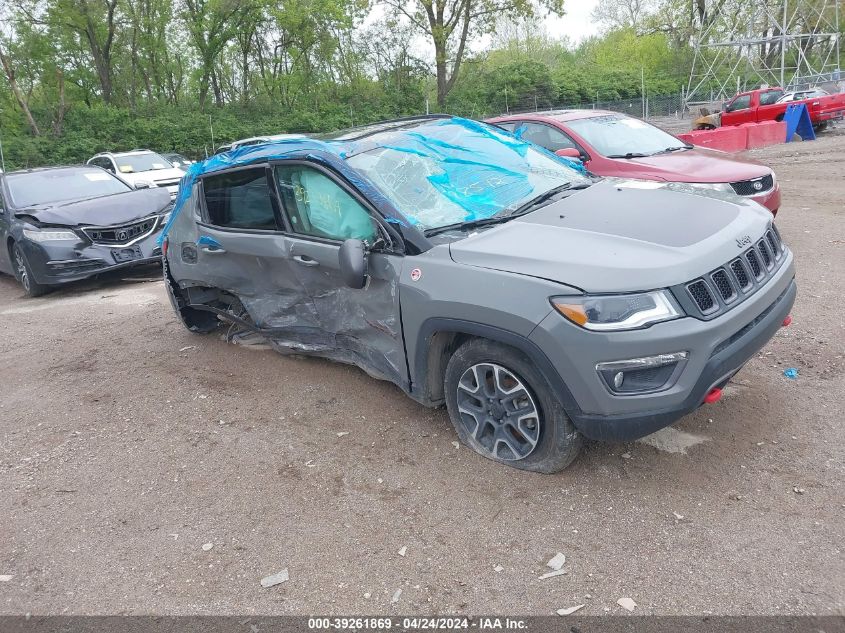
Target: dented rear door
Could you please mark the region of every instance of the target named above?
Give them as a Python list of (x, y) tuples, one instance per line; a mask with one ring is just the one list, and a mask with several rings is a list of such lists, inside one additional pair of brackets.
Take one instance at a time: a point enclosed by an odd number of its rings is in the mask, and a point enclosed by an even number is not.
[(265, 165), (232, 170), (202, 178), (202, 221), (197, 223), (198, 235), (195, 246), (196, 267), (203, 271), (203, 278), (209, 285), (228, 291), (238, 297), (254, 323), (260, 328), (273, 331), (273, 341), (280, 345), (312, 351), (331, 348), (331, 343), (320, 324), (315, 304), (293, 267), (290, 238), (282, 230), (280, 211), (274, 188), (270, 187), (272, 171)]

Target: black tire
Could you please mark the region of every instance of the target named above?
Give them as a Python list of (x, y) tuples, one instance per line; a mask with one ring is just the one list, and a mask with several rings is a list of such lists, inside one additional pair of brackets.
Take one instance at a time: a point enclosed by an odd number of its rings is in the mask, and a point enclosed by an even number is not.
[(13, 268), (15, 277), (29, 297), (39, 297), (53, 290), (52, 286), (38, 283), (34, 278), (31, 267), (23, 251), (17, 243), (12, 243), (10, 251)]
[[(576, 459), (582, 444), (582, 437), (566, 414), (559, 400), (544, 377), (527, 356), (515, 349), (486, 339), (475, 338), (465, 343), (450, 357), (445, 374), (444, 385), (449, 416), (462, 442), (484, 457), (519, 469), (543, 473), (554, 473), (565, 468)], [(505, 400), (511, 397), (515, 400), (507, 404), (496, 398), (496, 394), (505, 394)], [(478, 406), (477, 415), (483, 418), (483, 423), (466, 409)], [(477, 389), (487, 391), (479, 398), (472, 390), (473, 384)], [(502, 391), (497, 383), (504, 381), (506, 390)], [(479, 384), (479, 376), (485, 376), (483, 385)]]

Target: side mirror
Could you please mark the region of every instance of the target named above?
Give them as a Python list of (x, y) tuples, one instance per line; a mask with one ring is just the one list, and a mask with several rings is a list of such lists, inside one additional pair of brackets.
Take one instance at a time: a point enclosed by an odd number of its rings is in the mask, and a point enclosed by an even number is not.
[(578, 150), (573, 147), (564, 147), (563, 149), (559, 149), (554, 153), (558, 156), (562, 156), (565, 158), (573, 158), (577, 160), (581, 160), (581, 154)]
[(347, 239), (342, 244), (339, 250), (339, 267), (341, 275), (344, 281), (350, 288), (357, 289), (362, 289), (366, 282), (366, 263), (365, 246), (363, 241), (356, 239)]
[(556, 151), (555, 153), (557, 156), (579, 160), (583, 160), (581, 153), (578, 149), (574, 148), (563, 148)]
[(134, 182), (134, 186), (135, 190), (142, 189), (152, 188), (153, 184), (148, 181), (140, 180)]

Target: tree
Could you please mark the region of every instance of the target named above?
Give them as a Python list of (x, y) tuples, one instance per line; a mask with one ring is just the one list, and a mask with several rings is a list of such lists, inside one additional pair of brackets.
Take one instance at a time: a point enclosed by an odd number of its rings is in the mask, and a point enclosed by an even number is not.
[(135, 81), (140, 77), (147, 99), (150, 103), (155, 99), (164, 99), (174, 103), (178, 97), (168, 88), (173, 72), (173, 51), (168, 47), (167, 36), (167, 29), (173, 18), (173, 10), (171, 0), (133, 0), (125, 5), (128, 16), (128, 27), (132, 30), (130, 51), (131, 55), (130, 102), (134, 106)]
[(109, 105), (112, 101), (113, 89), (113, 61), (112, 57), (117, 29), (117, 10), (118, 0), (54, 0), (47, 9), (48, 22), (51, 26), (68, 29), (78, 36), (81, 42), (84, 42), (93, 62), (99, 82), (103, 102)]
[(0, 62), (1, 63), (8, 82), (17, 102), (24, 114), (33, 136), (39, 136), (40, 132), (39, 128), (32, 115), (29, 105), (17, 83), (15, 71), (11, 61), (4, 52), (0, 43)]
[[(532, 16), (538, 8), (528, 0), (411, 0), (407, 2), (400, 0), (380, 0), (393, 11), (405, 16), (417, 30), (427, 36), (434, 47), (438, 105), (444, 109), (447, 96), (455, 85), (466, 50), (467, 38), (491, 32), (495, 25), (496, 18), (504, 15), (516, 18)], [(563, 14), (563, 0), (541, 0), (543, 7), (556, 14)]]
[(254, 14), (255, 2), (248, 0), (183, 0), (182, 16), (189, 33), (191, 41), (199, 54), (200, 70), (199, 93), (199, 107), (204, 108), (208, 96), (209, 86), (213, 83), (217, 104), (222, 106), (222, 98), (214, 75), (215, 63), (226, 45), (233, 40), (244, 24), (246, 18)]
[(646, 15), (653, 7), (653, 0), (600, 0), (592, 12), (592, 18), (610, 30), (626, 28), (640, 29), (642, 21)]

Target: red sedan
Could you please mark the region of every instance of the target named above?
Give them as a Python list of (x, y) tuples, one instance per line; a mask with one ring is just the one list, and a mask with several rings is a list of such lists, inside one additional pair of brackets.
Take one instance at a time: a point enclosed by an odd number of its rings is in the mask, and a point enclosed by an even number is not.
[(522, 114), (491, 118), (486, 121), (506, 129), (521, 138), (563, 156), (580, 159), (590, 172), (600, 176), (619, 177), (654, 181), (679, 182), (714, 190), (730, 191), (758, 202), (776, 215), (781, 202), (780, 188), (773, 171), (764, 165), (732, 156), (722, 152), (693, 146), (646, 122), (623, 114), (598, 110), (566, 110), (541, 114)]

